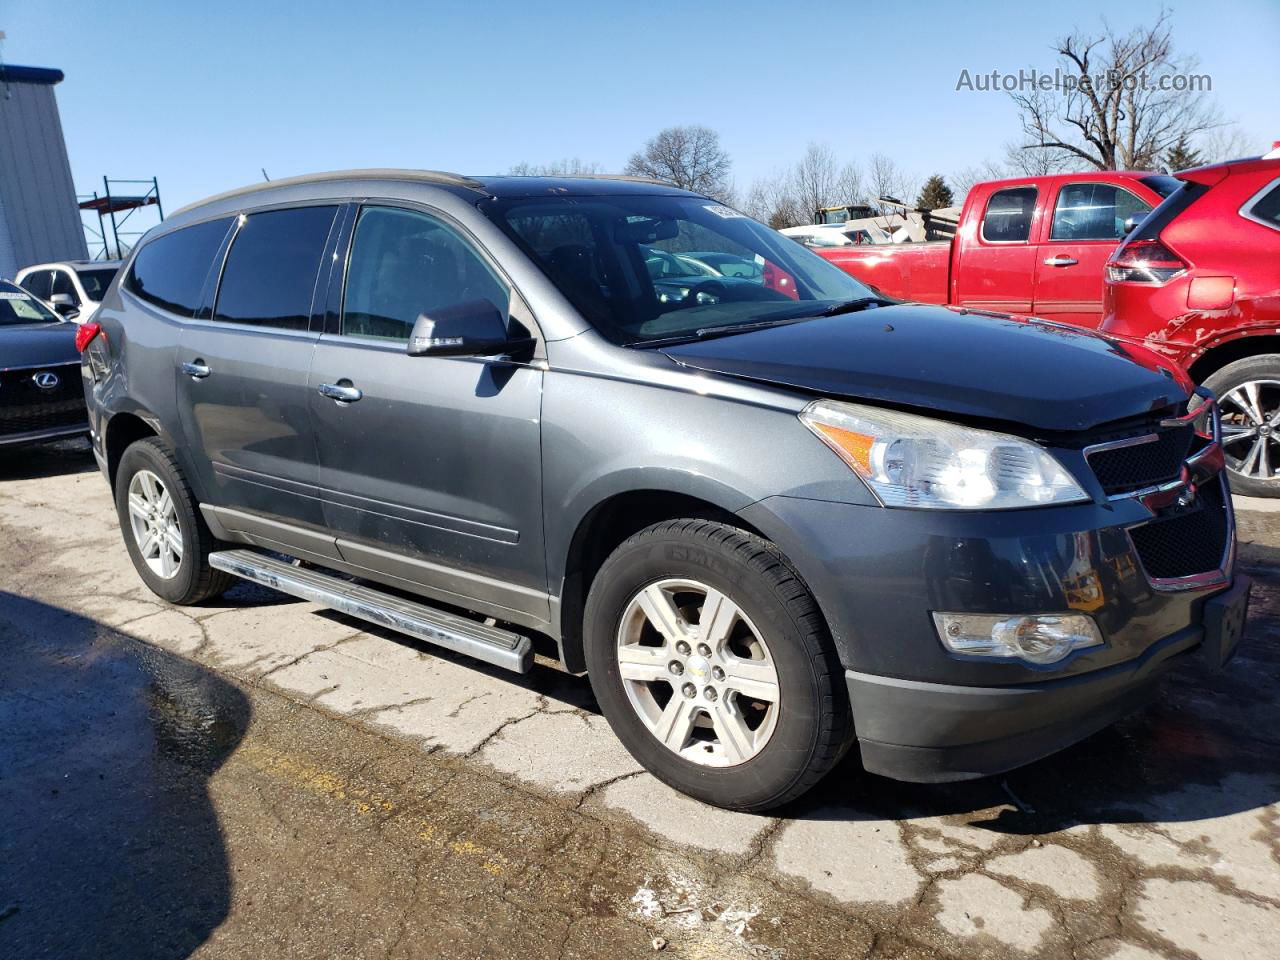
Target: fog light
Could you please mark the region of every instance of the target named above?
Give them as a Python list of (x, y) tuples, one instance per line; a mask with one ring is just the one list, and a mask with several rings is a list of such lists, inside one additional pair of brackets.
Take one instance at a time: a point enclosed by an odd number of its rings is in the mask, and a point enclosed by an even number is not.
[(934, 612), (933, 617), (942, 643), (951, 652), (966, 656), (999, 659), (1019, 659), (1035, 665), (1053, 664), (1063, 659), (1076, 650), (1102, 645), (1103, 641), (1092, 618), (1082, 614), (999, 615), (946, 613)]

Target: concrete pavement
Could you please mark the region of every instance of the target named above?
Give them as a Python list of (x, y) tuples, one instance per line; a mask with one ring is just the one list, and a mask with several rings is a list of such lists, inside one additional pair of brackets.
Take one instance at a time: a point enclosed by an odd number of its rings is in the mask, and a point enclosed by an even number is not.
[[(105, 484), (82, 447), (0, 456), (0, 633), (17, 668), (0, 673), (0, 824), (19, 824), (0, 841), (0, 956), (62, 931), (71, 943), (113, 943), (109, 918), (139, 909), (139, 926), (173, 949), (155, 956), (627, 956), (654, 953), (654, 942), (676, 956), (876, 957), (1271, 958), (1280, 937), (1280, 518), (1272, 512), (1241, 512), (1242, 560), (1259, 581), (1247, 640), (1228, 671), (1207, 680), (1190, 671), (1173, 676), (1158, 704), (1070, 750), (1000, 779), (926, 788), (863, 775), (852, 759), (784, 818), (718, 812), (679, 796), (638, 769), (596, 712), (587, 682), (541, 665), (525, 678), (497, 671), (247, 584), (203, 608), (173, 609), (146, 591), (128, 563)], [(116, 884), (118, 857), (91, 842), (71, 884), (74, 855), (42, 860), (29, 844), (58, 848), (70, 835), (47, 829), (44, 795), (61, 771), (81, 800), (66, 823), (152, 851), (135, 889)], [(111, 882), (114, 893), (79, 912), (66, 910), (75, 893)], [(191, 756), (161, 748), (167, 716), (177, 716)]]

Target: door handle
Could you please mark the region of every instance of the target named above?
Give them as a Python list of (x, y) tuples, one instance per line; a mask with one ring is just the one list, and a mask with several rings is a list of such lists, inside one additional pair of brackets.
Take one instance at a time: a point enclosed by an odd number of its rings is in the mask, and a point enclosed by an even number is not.
[(1062, 255), (1055, 255), (1044, 260), (1043, 262), (1046, 266), (1057, 267), (1063, 267), (1078, 265), (1078, 260), (1074, 258)]
[(211, 369), (203, 360), (197, 359), (198, 360), (181, 363), (181, 371), (193, 379), (203, 379), (208, 377), (212, 373)]
[(321, 395), (334, 400), (341, 404), (349, 404), (360, 400), (363, 395), (361, 390), (351, 385), (349, 381), (343, 381), (337, 384), (321, 383), (317, 389)]

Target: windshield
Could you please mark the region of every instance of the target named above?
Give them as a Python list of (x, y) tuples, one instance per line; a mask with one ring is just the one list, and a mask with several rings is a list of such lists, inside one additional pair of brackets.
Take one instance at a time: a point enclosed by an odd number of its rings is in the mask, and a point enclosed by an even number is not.
[(0, 326), (49, 322), (62, 322), (60, 318), (23, 289), (9, 282), (0, 282)]
[(740, 213), (705, 198), (675, 196), (594, 196), (576, 197), (495, 199), (480, 204), (481, 210), (520, 245), (596, 328), (615, 342), (631, 345), (701, 334), (714, 329), (816, 316), (841, 303), (874, 296), (871, 290), (800, 245)]
[(94, 302), (101, 302), (112, 280), (118, 271), (118, 268), (92, 268), (90, 269), (78, 269), (77, 273), (87, 297)]

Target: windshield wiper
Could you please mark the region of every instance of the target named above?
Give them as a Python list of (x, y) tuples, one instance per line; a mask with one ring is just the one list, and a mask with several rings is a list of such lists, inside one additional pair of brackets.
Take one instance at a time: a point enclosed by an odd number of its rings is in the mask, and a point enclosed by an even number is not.
[(626, 345), (633, 347), (656, 347), (676, 345), (794, 324), (822, 317), (827, 317), (856, 312), (867, 308), (891, 305), (895, 302), (879, 296), (868, 296), (838, 303), (819, 313), (699, 328), (692, 332), (665, 338), (635, 341)]
[(877, 296), (868, 296), (854, 299), (836, 304), (824, 310), (821, 316), (828, 317), (857, 312), (868, 308), (892, 305), (893, 301)]

